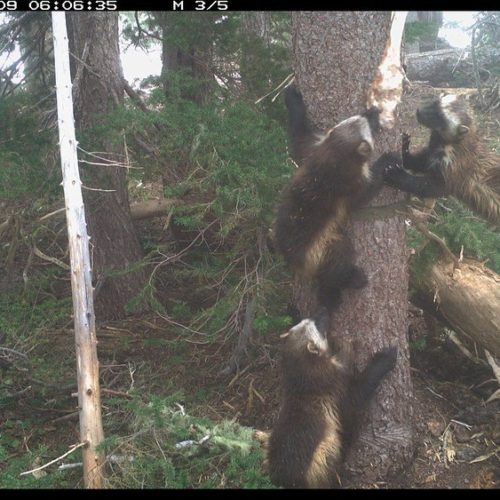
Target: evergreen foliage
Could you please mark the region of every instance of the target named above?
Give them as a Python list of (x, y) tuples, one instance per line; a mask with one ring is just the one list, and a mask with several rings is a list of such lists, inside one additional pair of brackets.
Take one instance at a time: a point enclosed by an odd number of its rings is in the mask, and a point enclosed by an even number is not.
[(61, 175), (59, 165), (53, 160), (58, 157), (54, 150), (56, 144), (53, 131), (40, 128), (41, 110), (32, 94), (25, 91), (21, 91), (0, 100), (0, 198), (15, 199), (22, 199), (27, 203), (32, 203), (37, 199), (41, 198), (45, 200), (60, 190), (59, 186)]
[[(495, 272), (500, 273), (500, 231), (478, 218), (466, 207), (453, 197), (437, 203), (435, 211), (438, 217), (436, 221), (428, 224), (428, 229), (442, 238), (453, 253), (458, 257), (463, 250), (463, 256), (479, 260)], [(412, 272), (417, 279), (420, 274), (439, 257), (441, 251), (436, 242), (428, 242), (417, 254), (412, 261)], [(409, 234), (409, 243), (412, 248), (418, 249), (422, 247), (425, 238), (417, 231), (412, 229)]]
[(262, 488), (273, 487), (262, 468), (263, 454), (258, 442), (253, 437), (253, 429), (242, 426), (233, 421), (223, 420), (217, 424), (205, 418), (190, 416), (177, 401), (182, 400), (180, 392), (165, 398), (153, 396), (147, 402), (136, 398), (126, 404), (127, 409), (131, 414), (131, 435), (110, 435), (102, 445), (120, 459), (109, 462), (110, 473), (108, 477), (109, 486), (123, 488)]
[(496, 11), (480, 11), (477, 16), (475, 26), (477, 27), (476, 42), (479, 48), (483, 47), (500, 48), (500, 12)]
[(435, 38), (435, 34), (439, 29), (440, 23), (433, 21), (415, 21), (413, 22), (405, 24), (404, 32), (405, 40), (408, 44), (423, 40)]
[[(148, 112), (141, 110), (129, 98), (121, 108), (101, 116), (94, 127), (77, 137), (84, 151), (99, 151), (103, 141), (126, 146), (131, 201), (143, 201), (155, 195), (139, 186), (155, 186), (157, 195), (177, 200), (167, 217), (138, 223), (147, 259), (134, 265), (148, 266), (149, 278), (136, 302), (146, 297), (154, 310), (173, 321), (167, 328), (178, 329), (180, 340), (169, 346), (171, 355), (164, 363), (181, 364), (191, 351), (182, 338), (187, 329), (204, 332), (205, 339), (236, 343), (238, 336), (249, 328), (255, 336), (275, 335), (292, 324), (287, 309), (291, 294), (291, 274), (280, 257), (273, 251), (270, 231), (282, 188), (296, 169), (287, 152), (286, 113), (281, 96), (273, 101), (272, 92), (291, 72), (291, 26), (289, 13), (269, 12), (269, 38), (261, 38), (244, 27), (244, 13), (141, 13), (137, 25), (134, 13), (122, 13), (124, 35), (129, 42), (145, 49), (164, 41), (188, 53), (201, 49), (209, 70), (200, 76), (185, 66), (145, 80), (140, 91)], [(25, 353), (43, 345), (46, 352), (30, 358), (29, 374), (44, 380), (65, 380), (75, 367), (71, 357), (56, 361), (51, 357), (52, 329), (71, 322), (71, 295), (67, 271), (48, 261), (32, 255), (33, 245), (63, 262), (68, 263), (65, 223), (62, 216), (40, 221), (40, 217), (63, 206), (57, 139), (53, 124), (52, 92), (41, 85), (40, 71), (10, 94), (0, 98), (0, 202), (20, 219), (18, 233), (0, 233), (0, 267), (8, 262), (13, 271), (8, 280), (0, 275), (0, 345)], [(217, 487), (252, 488), (272, 486), (262, 470), (262, 452), (253, 439), (252, 430), (233, 421), (214, 421), (191, 415), (178, 404), (183, 395), (158, 396), (153, 391), (127, 400), (115, 398), (105, 402), (120, 418), (106, 420), (106, 451), (123, 459), (108, 462), (110, 487), (169, 488)], [(19, 479), (19, 473), (62, 454), (65, 449), (48, 449), (41, 439), (27, 451), (20, 438), (27, 427), (36, 428), (38, 423), (26, 418), (3, 422), (0, 437), (0, 487), (70, 487), (76, 485), (82, 471), (57, 471)], [(456, 200), (440, 200), (436, 209), (437, 219), (428, 228), (445, 239), (451, 250), (480, 260), (500, 274), (500, 233), (475, 217)], [(0, 411), (14, 408), (19, 387), (19, 374), (10, 363), (6, 369), (0, 364)], [(438, 257), (439, 249), (431, 241), (411, 262), (415, 274)], [(417, 22), (407, 26), (407, 40), (423, 36), (435, 28)], [(413, 248), (421, 248), (422, 236), (410, 230), (409, 241)], [(40, 390), (35, 396), (34, 405), (45, 398), (61, 398)], [(480, 40), (492, 40), (485, 24)], [(81, 163), (82, 179), (92, 166)], [(36, 18), (29, 16), (32, 30), (37, 27)], [(1, 31), (0, 39), (5, 46), (7, 32)], [(202, 88), (204, 100), (195, 100)], [(99, 161), (88, 157), (80, 150), (80, 158)], [(163, 338), (151, 340), (162, 347)]]

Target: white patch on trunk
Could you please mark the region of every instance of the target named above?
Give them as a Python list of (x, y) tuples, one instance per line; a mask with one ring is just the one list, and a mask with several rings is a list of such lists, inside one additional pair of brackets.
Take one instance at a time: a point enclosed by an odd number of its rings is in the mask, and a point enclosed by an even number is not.
[(401, 47), (404, 25), (408, 11), (396, 11), (392, 13), (392, 21), (389, 39), (387, 43), (382, 61), (377, 70), (373, 81), (370, 87), (367, 101), (368, 107), (375, 106), (380, 110), (380, 124), (382, 128), (391, 129), (394, 125), (394, 112), (401, 99), (402, 89), (402, 84), (404, 77), (404, 72), (401, 65)]

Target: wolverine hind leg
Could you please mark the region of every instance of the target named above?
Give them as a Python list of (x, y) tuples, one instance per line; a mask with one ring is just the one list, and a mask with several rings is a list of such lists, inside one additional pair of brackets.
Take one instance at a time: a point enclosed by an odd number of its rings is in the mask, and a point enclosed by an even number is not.
[(352, 265), (347, 268), (341, 269), (332, 268), (317, 277), (317, 294), (320, 305), (327, 308), (330, 312), (336, 309), (342, 302), (342, 290), (346, 288), (360, 289), (364, 287), (368, 282), (367, 278), (363, 270), (357, 266)]
[(353, 263), (354, 249), (351, 242), (347, 236), (343, 236), (342, 238), (332, 243), (329, 250), (318, 269), (316, 278), (318, 299), (319, 303), (330, 311), (335, 309), (342, 303), (341, 294), (342, 290), (346, 288), (360, 289), (366, 285), (368, 281), (364, 271)]

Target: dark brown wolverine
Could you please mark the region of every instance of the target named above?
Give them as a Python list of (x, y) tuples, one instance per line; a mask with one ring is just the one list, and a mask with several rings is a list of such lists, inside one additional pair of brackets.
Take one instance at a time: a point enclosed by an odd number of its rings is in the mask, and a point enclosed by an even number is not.
[[(385, 180), (387, 184), (422, 197), (430, 197), (434, 198), (452, 195), (466, 204), (472, 211), (495, 225), (500, 226), (500, 155), (489, 150), (479, 137), (473, 120), (467, 109), (464, 100), (453, 95), (441, 94), (439, 98), (428, 101), (419, 106), (416, 113), (418, 122), (431, 130), (428, 145), (415, 153), (409, 153), (409, 136), (403, 135), (403, 168), (395, 163), (386, 171)], [(421, 175), (413, 175), (404, 169), (412, 171)]]
[(351, 349), (331, 345), (326, 336), (328, 314), (322, 313), (316, 320), (305, 319), (284, 334), (281, 365), (282, 374), (282, 402), (278, 417), (266, 444), (267, 466), (271, 479), (276, 485), (288, 488), (327, 488), (339, 486), (342, 467), (347, 450), (357, 436), (360, 420), (371, 398), (383, 378), (396, 364), (397, 348), (386, 348), (375, 354), (361, 373), (356, 370), (353, 362)]
[(373, 135), (379, 128), (377, 109), (372, 108), (363, 114), (348, 118), (326, 132), (322, 132), (312, 125), (308, 118), (302, 96), (293, 85), (285, 90), (285, 99), (289, 116), (289, 130), (293, 157), (299, 167), (283, 191), (274, 227), (274, 246), (284, 257), (300, 280), (312, 282), (319, 304), (332, 310), (340, 303), (342, 288), (361, 288), (367, 281), (365, 274), (354, 262), (354, 251), (352, 243), (346, 232), (346, 224), (351, 211), (370, 200), (383, 184), (383, 176), (386, 166), (392, 162), (397, 155), (390, 153), (383, 155), (371, 166), (370, 159), (373, 149)]

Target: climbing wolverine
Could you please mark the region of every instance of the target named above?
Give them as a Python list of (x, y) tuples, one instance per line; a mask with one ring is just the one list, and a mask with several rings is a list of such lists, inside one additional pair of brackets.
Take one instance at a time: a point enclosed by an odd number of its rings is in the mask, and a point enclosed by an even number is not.
[(373, 356), (364, 370), (359, 372), (354, 365), (352, 349), (349, 344), (332, 343), (327, 337), (328, 313), (321, 311), (314, 319), (305, 319), (282, 335), (283, 340), (281, 365), (282, 385), (282, 401), (278, 417), (266, 444), (266, 456), (267, 466), (271, 479), (276, 485), (291, 488), (325, 488), (338, 487), (347, 450), (357, 437), (362, 416), (381, 381), (395, 366), (398, 350), (393, 347), (383, 349)]
[(342, 288), (362, 288), (368, 282), (365, 274), (354, 262), (354, 251), (352, 243), (346, 232), (346, 224), (351, 211), (369, 201), (381, 188), (386, 167), (397, 161), (397, 155), (390, 153), (382, 155), (374, 164), (370, 164), (373, 147), (373, 136), (379, 129), (378, 110), (372, 107), (362, 115), (352, 116), (326, 131), (321, 131), (312, 125), (308, 118), (302, 96), (295, 86), (286, 88), (285, 99), (289, 117), (289, 132), (293, 158), (299, 167), (283, 191), (274, 227), (274, 244), (301, 281), (312, 282), (319, 304), (332, 311), (340, 304)]

